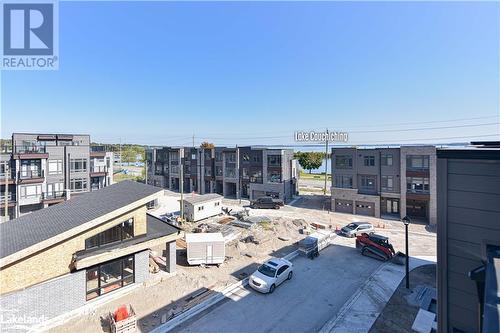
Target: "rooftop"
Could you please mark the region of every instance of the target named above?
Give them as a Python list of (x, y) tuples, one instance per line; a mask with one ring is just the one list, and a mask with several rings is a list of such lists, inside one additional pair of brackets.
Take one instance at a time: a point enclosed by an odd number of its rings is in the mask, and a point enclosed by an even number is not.
[(133, 181), (124, 181), (93, 192), (84, 193), (74, 197), (67, 201), (34, 212), (0, 224), (0, 258), (4, 258), (17, 252), (61, 234), (81, 225), (152, 195), (163, 191), (162, 189)]
[(218, 199), (222, 199), (222, 196), (218, 194), (213, 193), (211, 194), (197, 195), (192, 197), (186, 198), (183, 200), (191, 204), (195, 204), (209, 201)]

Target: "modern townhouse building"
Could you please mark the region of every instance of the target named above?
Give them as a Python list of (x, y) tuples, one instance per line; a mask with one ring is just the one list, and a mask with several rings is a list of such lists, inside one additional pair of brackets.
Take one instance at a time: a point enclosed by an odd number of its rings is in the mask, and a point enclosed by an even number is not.
[(289, 201), (297, 191), (297, 172), (296, 161), (293, 157), (293, 150), (287, 149), (273, 149), (249, 146), (236, 148), (225, 147), (203, 148), (181, 147), (160, 147), (147, 149), (147, 161), (148, 183), (157, 186), (177, 191), (180, 189), (181, 167), (184, 192), (196, 192), (200, 194), (215, 193), (231, 198), (243, 198), (251, 200), (261, 196), (270, 196)]
[[(64, 201), (79, 193), (100, 189), (113, 183), (112, 153), (105, 151), (103, 147), (90, 147), (90, 135), (13, 133), (12, 138), (12, 151), (8, 154), (2, 154), (0, 174), (1, 182), (0, 190), (2, 195), (1, 212), (2, 220), (5, 220), (5, 204), (7, 201), (9, 219), (15, 218), (27, 213)], [(8, 200), (4, 200), (7, 195)]]
[[(0, 308), (11, 309), (3, 314), (0, 331), (16, 331), (16, 318), (25, 315), (31, 318), (48, 320), (83, 306), (93, 307), (96, 302), (111, 301), (119, 290), (129, 289), (150, 279), (149, 261), (151, 251), (163, 257), (166, 263), (161, 268), (168, 273), (176, 270), (176, 240), (183, 236), (182, 231), (147, 213), (148, 204), (163, 195), (163, 189), (131, 181), (123, 181), (100, 190), (82, 194), (60, 204), (0, 224)], [(22, 324), (37, 324), (30, 321)]]
[(377, 217), (400, 218), (407, 215), (416, 219), (426, 221), (431, 224), (436, 224), (436, 158), (435, 147), (429, 146), (404, 146), (395, 148), (359, 148), (355, 147), (333, 148), (331, 156), (332, 167), (332, 211)]

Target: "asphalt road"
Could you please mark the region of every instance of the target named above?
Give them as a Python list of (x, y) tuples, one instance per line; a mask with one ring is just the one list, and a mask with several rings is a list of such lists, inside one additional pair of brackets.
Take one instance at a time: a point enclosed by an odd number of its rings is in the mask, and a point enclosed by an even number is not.
[(186, 323), (176, 328), (176, 331), (191, 332), (316, 332), (333, 316), (338, 312), (343, 305), (373, 272), (380, 266), (381, 262), (361, 255), (355, 248), (338, 245), (333, 245), (322, 251), (318, 259), (312, 260), (301, 257), (294, 260), (294, 278), (290, 281), (286, 281), (271, 294), (260, 294), (249, 287), (240, 289), (235, 295), (208, 311)]

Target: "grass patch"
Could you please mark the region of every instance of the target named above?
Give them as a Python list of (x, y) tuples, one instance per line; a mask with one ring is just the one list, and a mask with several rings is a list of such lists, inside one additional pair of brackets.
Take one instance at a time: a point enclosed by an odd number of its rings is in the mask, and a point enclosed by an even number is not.
[(126, 180), (141, 181), (145, 180), (140, 176), (136, 176), (128, 174), (119, 173), (113, 175), (113, 178), (115, 182), (120, 182)]
[[(320, 174), (310, 174), (305, 172), (301, 172), (300, 174), (300, 178), (303, 179), (323, 180), (324, 180), (324, 173)], [(327, 178), (329, 180), (331, 180), (331, 175), (328, 175)]]
[(272, 230), (272, 225), (270, 221), (263, 221), (259, 223), (260, 225), (263, 229), (264, 230), (268, 231)]

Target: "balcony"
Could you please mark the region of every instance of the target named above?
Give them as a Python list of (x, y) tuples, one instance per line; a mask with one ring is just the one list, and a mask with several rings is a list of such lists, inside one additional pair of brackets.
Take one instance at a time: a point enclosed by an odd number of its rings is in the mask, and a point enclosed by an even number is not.
[(42, 195), (42, 201), (45, 203), (55, 203), (60, 202), (66, 200), (66, 192), (64, 191), (55, 191), (51, 192), (43, 192)]
[(90, 157), (94, 157), (103, 158), (106, 156), (106, 151), (104, 146), (92, 146), (91, 149), (90, 153)]
[(44, 171), (39, 169), (35, 170), (22, 170), (18, 172), (18, 183), (20, 184), (24, 184), (39, 183), (44, 181)]
[(45, 159), (49, 156), (46, 150), (46, 146), (42, 145), (38, 145), (34, 144), (36, 145), (28, 145), (16, 146), (14, 147), (14, 151), (13, 158), (16, 159)]
[(1, 172), (0, 175), (0, 185), (5, 185), (6, 183), (10, 185), (15, 183), (15, 172), (10, 172), (4, 173), (6, 172)]
[(103, 177), (107, 175), (108, 169), (106, 166), (95, 166), (90, 168), (90, 177)]
[[(8, 193), (7, 198), (8, 204), (7, 202), (8, 207), (12, 207), (15, 206), (16, 200), (15, 194), (13, 193)], [(6, 197), (5, 194), (1, 194), (0, 197), (0, 207), (5, 208)]]

